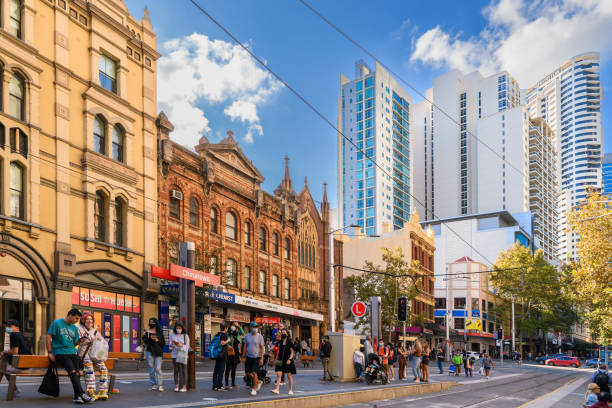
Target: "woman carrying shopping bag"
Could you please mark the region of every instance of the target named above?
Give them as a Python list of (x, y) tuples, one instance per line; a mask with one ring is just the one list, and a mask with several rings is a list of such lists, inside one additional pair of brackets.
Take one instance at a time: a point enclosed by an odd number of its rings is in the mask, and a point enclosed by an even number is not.
[[(108, 345), (101, 333), (96, 330), (94, 326), (94, 318), (92, 312), (84, 311), (81, 319), (81, 323), (78, 329), (80, 338), (83, 342), (79, 345), (78, 354), (82, 362), (85, 379), (86, 391), (89, 396), (97, 400), (108, 400), (108, 371), (105, 365), (105, 361), (108, 356)], [(100, 372), (98, 388), (96, 392), (95, 370)]]
[(174, 326), (173, 332), (170, 337), (170, 345), (172, 348), (172, 354), (171, 352), (174, 370), (174, 381), (175, 385), (174, 392), (186, 392), (186, 366), (188, 359), (188, 355), (190, 347), (190, 340), (188, 335), (186, 334), (182, 323), (176, 322)]

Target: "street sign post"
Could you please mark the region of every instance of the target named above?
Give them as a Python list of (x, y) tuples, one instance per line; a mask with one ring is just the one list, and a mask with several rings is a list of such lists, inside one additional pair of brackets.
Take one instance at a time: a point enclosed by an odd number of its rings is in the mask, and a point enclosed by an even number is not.
[(354, 316), (359, 318), (364, 316), (367, 310), (367, 307), (365, 303), (361, 301), (356, 301), (352, 304), (351, 309), (351, 311)]

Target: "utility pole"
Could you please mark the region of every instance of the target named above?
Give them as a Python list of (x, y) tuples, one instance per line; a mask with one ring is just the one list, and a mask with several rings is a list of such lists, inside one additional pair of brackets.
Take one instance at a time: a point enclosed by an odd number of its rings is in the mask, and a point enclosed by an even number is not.
[(514, 301), (514, 297), (512, 297), (512, 302), (511, 306), (512, 314), (512, 330), (511, 328), (512, 336), (512, 352), (514, 353), (516, 349), (515, 346), (515, 320)]
[[(447, 361), (450, 361), (450, 327), (451, 317), (449, 293), (450, 278), (446, 278), (446, 313), (445, 317), (446, 325), (446, 347), (445, 345), (446, 353), (446, 357)], [(448, 263), (446, 266), (446, 273), (449, 277), (448, 272)]]
[[(180, 293), (180, 320), (184, 325), (190, 339), (190, 344), (195, 344), (195, 326), (196, 322), (195, 315), (195, 281), (181, 278), (179, 283)], [(181, 242), (179, 245), (179, 264), (187, 268), (194, 269), (195, 265), (195, 244), (192, 242)], [(195, 390), (196, 386), (195, 363), (195, 353), (192, 348), (189, 353), (189, 358), (187, 366), (187, 385), (188, 389)]]

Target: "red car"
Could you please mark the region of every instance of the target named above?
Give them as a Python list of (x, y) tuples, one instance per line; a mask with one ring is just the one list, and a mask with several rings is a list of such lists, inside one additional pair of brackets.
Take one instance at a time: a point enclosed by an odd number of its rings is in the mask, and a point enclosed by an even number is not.
[(553, 366), (570, 366), (576, 368), (576, 367), (580, 367), (581, 364), (577, 357), (560, 356), (560, 357), (553, 358), (546, 360), (546, 365)]

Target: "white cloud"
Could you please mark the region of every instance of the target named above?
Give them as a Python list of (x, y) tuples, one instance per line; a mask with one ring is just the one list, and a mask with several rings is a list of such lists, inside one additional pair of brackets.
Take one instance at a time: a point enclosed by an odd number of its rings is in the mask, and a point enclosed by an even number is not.
[(245, 141), (252, 142), (254, 136), (263, 136), (263, 131), (258, 113), (258, 107), (267, 102), (280, 88), (280, 84), (251, 58), (249, 54), (238, 46), (219, 40), (212, 40), (201, 34), (195, 33), (186, 37), (169, 40), (162, 45), (161, 49), (164, 56), (158, 61), (158, 95), (159, 109), (165, 111), (175, 127), (172, 138), (181, 144), (192, 147), (203, 134), (211, 132), (210, 123), (202, 107), (202, 103), (225, 106), (224, 113), (233, 121), (239, 121), (246, 126)]
[(410, 59), (412, 63), (419, 62), (439, 67), (442, 66), (467, 72), (477, 69), (485, 75), (501, 70), (506, 70), (518, 80), (522, 87), (526, 88), (572, 56), (591, 51), (600, 51), (602, 60), (609, 59), (612, 53), (612, 0), (542, 0), (524, 3), (520, 0), (494, 0), (482, 10), (488, 25), (477, 35), (465, 39), (460, 33), (454, 36), (446, 32), (438, 25), (423, 34), (417, 39)]

